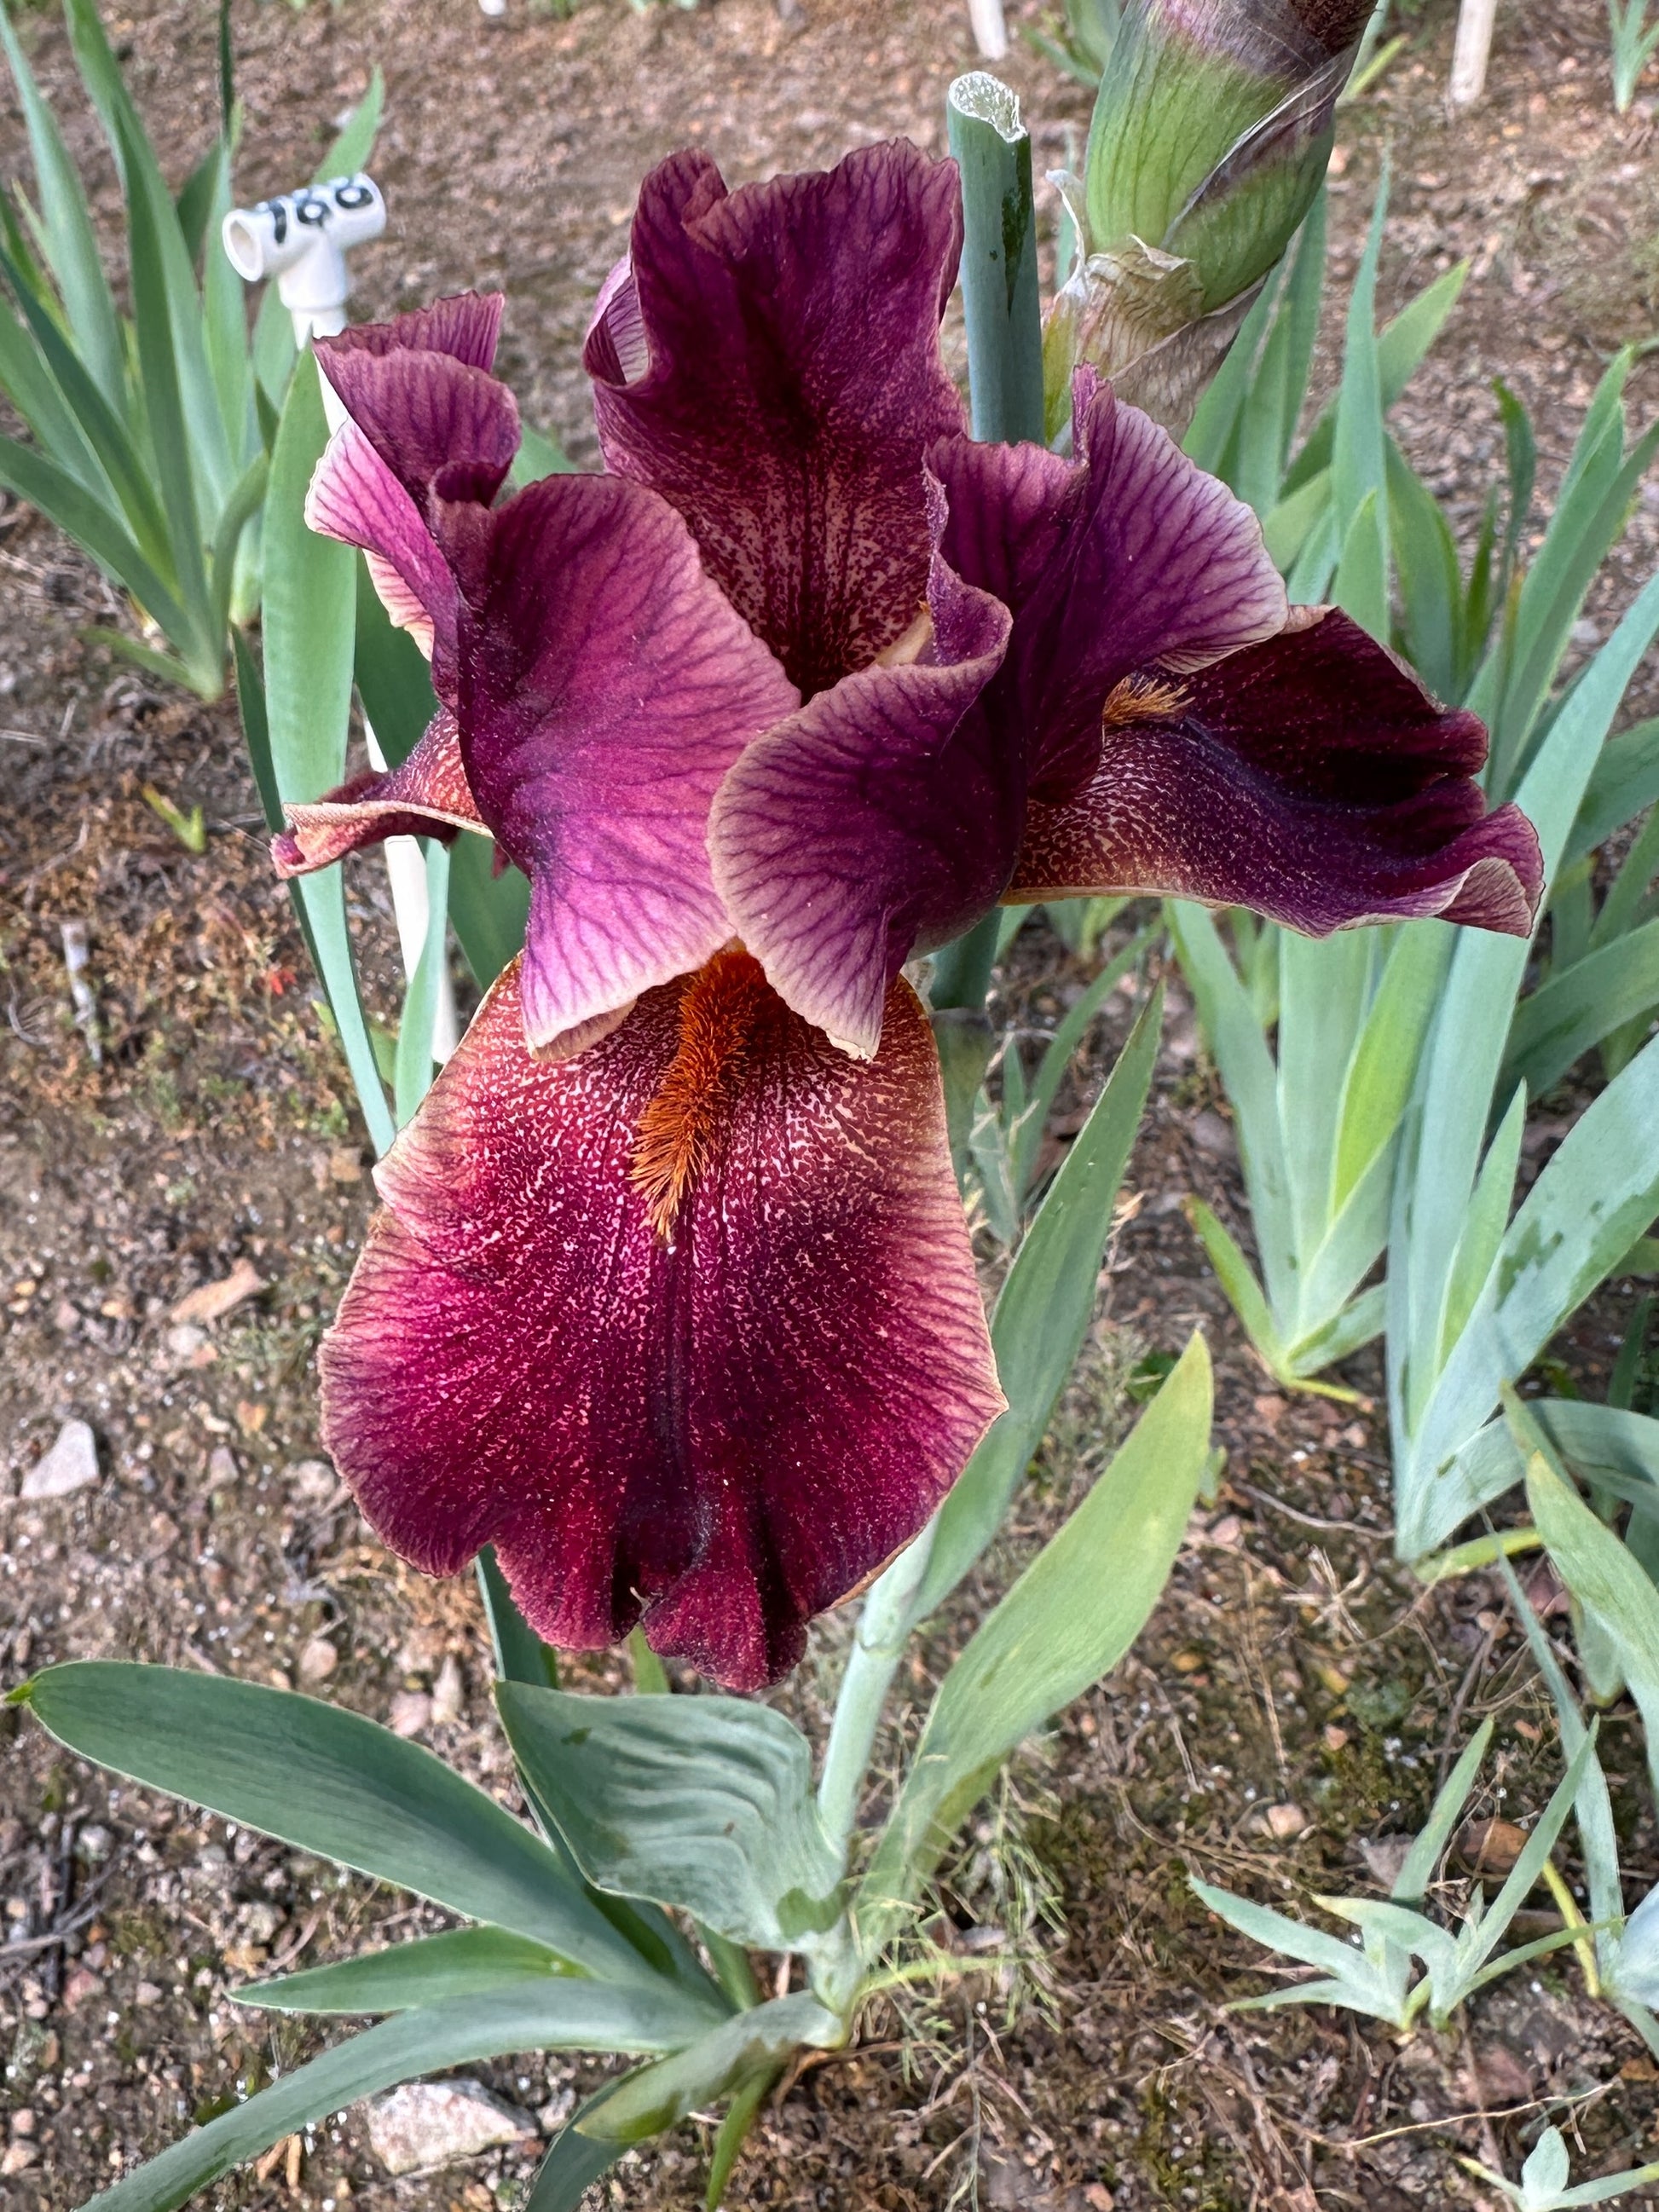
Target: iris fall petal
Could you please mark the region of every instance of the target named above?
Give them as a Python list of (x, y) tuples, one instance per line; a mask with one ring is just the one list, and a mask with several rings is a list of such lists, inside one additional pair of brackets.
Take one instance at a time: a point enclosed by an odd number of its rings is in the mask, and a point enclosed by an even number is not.
[(325, 1442), (372, 1522), (391, 1546), (428, 1572), (456, 1572), (484, 1541), (493, 1541), (526, 1619), (550, 1644), (580, 1650), (615, 1643), (641, 1617), (650, 1641), (738, 1690), (761, 1687), (799, 1658), (806, 1620), (844, 1595), (921, 1528), (1002, 1404), (948, 1154), (936, 1060), (926, 1019), (906, 985), (895, 985), (874, 1064), (849, 1060), (781, 1005), (747, 955), (728, 951), (696, 975), (648, 993), (622, 1027), (576, 1060), (550, 1066), (526, 1048), (513, 970), (495, 985), (463, 1045), (377, 1175), (390, 1210), (379, 1216), (322, 1356)]
[(1164, 430), (1084, 369), (1076, 376), (1074, 442), (1079, 459), (1070, 465), (1036, 446), (999, 447), (953, 439), (933, 449), (929, 463), (943, 485), (950, 511), (940, 550), (967, 580), (1003, 597), (1015, 617), (1004, 669), (986, 702), (1012, 744), (1025, 743), (1034, 795), (1062, 798), (1089, 778), (1099, 757), (1101, 708), (1117, 684), (1138, 671), (1191, 672), (1276, 634), (1286, 618), (1286, 598), (1251, 509), (1184, 456)]
[(272, 856), (279, 876), (292, 877), (324, 867), (350, 852), (398, 835), (437, 836), (447, 842), (459, 829), (484, 829), (466, 781), (454, 720), (441, 708), (406, 760), (389, 771), (358, 776), (314, 803), (288, 805), (289, 829), (272, 841)]
[(1531, 823), (1511, 805), (1488, 815), (1473, 774), (1485, 757), (1485, 729), (1473, 714), (1440, 709), (1412, 675), (1346, 616), (1334, 611), (1181, 681), (1124, 693), (1120, 719), (1105, 731), (1098, 770), (1070, 801), (1032, 805), (1013, 888), (1023, 899), (1104, 891), (1156, 891), (1248, 907), (1310, 935), (1370, 921), (1432, 915), (1520, 935), (1530, 931), (1541, 884), (1541, 859)]

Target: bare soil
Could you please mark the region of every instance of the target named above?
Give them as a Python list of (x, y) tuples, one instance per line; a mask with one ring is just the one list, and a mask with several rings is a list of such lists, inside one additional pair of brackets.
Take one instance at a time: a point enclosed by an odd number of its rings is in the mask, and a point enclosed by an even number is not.
[[(1135, 1655), (1021, 1760), (946, 1874), (933, 1932), (962, 1962), (937, 1993), (872, 2010), (853, 2053), (793, 2078), (761, 2118), (727, 2200), (734, 2205), (914, 2212), (969, 2203), (1089, 2212), (1478, 2203), (1454, 2152), (1515, 2170), (1547, 2114), (1568, 2129), (1582, 2178), (1650, 2155), (1659, 2075), (1633, 2035), (1559, 1959), (1495, 1986), (1446, 2033), (1406, 2039), (1328, 2011), (1225, 2012), (1276, 1978), (1191, 1898), (1188, 1871), (1282, 1904), (1336, 1887), (1374, 1894), (1479, 1716), (1498, 1720), (1481, 1814), (1532, 1817), (1559, 1775), (1553, 1723), (1500, 1589), (1480, 1577), (1425, 1592), (1390, 1559), (1387, 1456), (1374, 1352), (1349, 1363), (1358, 1406), (1279, 1395), (1255, 1364), (1180, 1212), (1196, 1190), (1249, 1236), (1228, 1115), (1173, 975), (1171, 1020), (1082, 1370), (1006, 1537), (915, 1663), (884, 1756), (893, 1763), (936, 1675), (1019, 1558), (1060, 1517), (1133, 1416), (1133, 1391), (1201, 1324), (1217, 1356), (1226, 1472)], [(345, 1071), (319, 1025), (286, 896), (270, 878), (233, 712), (160, 693), (82, 643), (84, 624), (125, 618), (104, 585), (38, 515), (0, 507), (0, 1683), (69, 1657), (124, 1655), (307, 1686), (403, 1727), (510, 1797), (472, 1586), (423, 1582), (374, 1543), (319, 1456), (310, 1358), (360, 1243), (373, 1198)], [(592, 0), (567, 21), (516, 0), (493, 22), (467, 0), (348, 0), (302, 11), (240, 1), (244, 197), (295, 182), (379, 62), (389, 92), (377, 170), (394, 214), (388, 241), (359, 258), (362, 309), (383, 313), (474, 282), (507, 291), (503, 373), (580, 463), (596, 459), (577, 349), (649, 162), (688, 140), (708, 145), (732, 179), (830, 161), (849, 144), (902, 132), (938, 150), (945, 84), (972, 59), (963, 7), (935, 0), (810, 0), (793, 26), (763, 0), (647, 13)], [(66, 2209), (324, 2038), (236, 2007), (239, 1982), (438, 1922), (427, 1909), (88, 1770), (12, 1713), (0, 1722), (0, 1900), (19, 1949), (0, 1956), (0, 2101), (18, 2157), (0, 2192), (20, 2212)], [(1383, 292), (1394, 305), (1462, 255), (1474, 260), (1462, 305), (1395, 417), (1410, 453), (1470, 531), (1502, 457), (1492, 379), (1502, 375), (1534, 411), (1547, 507), (1604, 356), (1659, 322), (1653, 87), (1615, 118), (1596, 0), (1504, 10), (1485, 105), (1455, 125), (1443, 112), (1451, 9), (1431, 0), (1379, 90), (1346, 116), (1333, 188), (1336, 273), (1353, 269), (1385, 147), (1394, 172)], [(211, 2194), (222, 2205), (483, 2212), (516, 2201), (530, 2153), (393, 2183), (351, 2113)], [(177, 178), (204, 143), (216, 98), (212, 9), (161, 0), (111, 19), (138, 98)], [(1620, 1704), (1601, 1738), (1633, 1886), (1659, 1875), (1638, 1729)], [(642, 2209), (700, 2203), (706, 2125), (626, 2161), (597, 2201)], [(1002, 981), (1008, 1019), (1049, 1028), (1086, 972), (1034, 924)], [(116, 197), (53, 15), (29, 14), (24, 33), (111, 221)], [(1022, 46), (1011, 58), (1047, 168), (1073, 158), (1088, 100)], [(1585, 650), (1655, 567), (1659, 489), (1650, 482), (1586, 612)], [(101, 1479), (71, 1498), (25, 1504), (17, 1480), (70, 1416), (94, 1427)], [(1620, 1284), (1580, 1315), (1560, 1355), (1587, 1389), (1603, 1382), (1634, 1292)], [(350, 885), (382, 1012), (396, 1016), (383, 872), (363, 863)], [(480, 2070), (520, 2107), (546, 2109), (599, 2070), (538, 2059)], [(847, 1622), (826, 1621), (781, 1703), (817, 1732)], [(1051, 1125), (1062, 1145), (1127, 1024), (1127, 996), (1103, 1019)], [(72, 1018), (60, 933), (69, 921), (89, 930), (100, 1060)], [(246, 1261), (260, 1290), (215, 1325), (173, 1319), (178, 1300)], [(146, 782), (208, 815), (206, 853), (187, 854), (143, 799)], [(989, 1929), (1020, 1950), (1018, 1976), (975, 1965)], [(0, 163), (21, 166), (21, 119), (0, 90)], [(1659, 372), (1642, 363), (1631, 381), (1636, 410), (1659, 405)], [(1626, 712), (1653, 712), (1659, 673), (1649, 665)], [(1565, 1111), (1540, 1121), (1533, 1164), (1564, 1131)]]

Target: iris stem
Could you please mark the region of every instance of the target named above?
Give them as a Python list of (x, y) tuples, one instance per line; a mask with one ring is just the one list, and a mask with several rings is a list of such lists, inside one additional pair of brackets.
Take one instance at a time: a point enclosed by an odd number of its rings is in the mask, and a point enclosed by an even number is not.
[(1030, 139), (1020, 119), (1018, 99), (1010, 88), (988, 72), (976, 70), (955, 80), (946, 95), (949, 145), (961, 171), (964, 228), (961, 277), (967, 333), (973, 435), (981, 441), (1044, 440), (1043, 381)]
[(934, 1009), (963, 1008), (978, 1012), (985, 1005), (999, 945), (1004, 910), (994, 907), (967, 932), (935, 952), (929, 995)]
[(852, 1835), (876, 1735), (891, 1681), (915, 1622), (915, 1607), (930, 1562), (937, 1524), (935, 1518), (877, 1580), (866, 1596), (840, 1687), (820, 1780), (817, 1801), (820, 1817), (833, 1844), (844, 1850)]

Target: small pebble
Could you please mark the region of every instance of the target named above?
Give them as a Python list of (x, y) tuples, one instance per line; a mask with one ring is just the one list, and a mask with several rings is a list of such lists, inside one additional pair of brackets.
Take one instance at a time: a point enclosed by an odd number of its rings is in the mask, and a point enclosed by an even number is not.
[(431, 1718), (435, 1724), (448, 1725), (459, 1718), (464, 1698), (464, 1681), (459, 1663), (453, 1654), (446, 1656), (434, 1686), (431, 1699)]
[(23, 1476), (21, 1494), (25, 1500), (66, 1496), (96, 1484), (99, 1475), (96, 1445), (93, 1430), (84, 1420), (72, 1419), (64, 1423), (53, 1444)]
[(301, 1499), (310, 1504), (323, 1503), (333, 1497), (338, 1486), (335, 1470), (329, 1463), (317, 1459), (308, 1459), (294, 1464), (287, 1470), (287, 1480)]
[(537, 2121), (543, 2133), (550, 2136), (555, 2135), (565, 2125), (575, 2106), (576, 2097), (574, 2085), (566, 2085), (559, 2089), (536, 2113)]
[(33, 2144), (25, 2140), (18, 2140), (10, 2143), (0, 2158), (0, 2176), (8, 2177), (21, 2172), (34, 2163), (38, 2154)]
[(299, 1656), (297, 1669), (300, 1680), (307, 1686), (319, 1684), (331, 1675), (337, 1664), (338, 1654), (336, 1645), (326, 1637), (319, 1635), (311, 1638), (302, 1649)]
[(172, 1308), (169, 1318), (173, 1324), (213, 1323), (264, 1288), (263, 1281), (251, 1261), (245, 1258), (238, 1261), (229, 1274), (220, 1280), (201, 1285), (184, 1296)]
[(536, 2124), (527, 2115), (494, 2095), (476, 2080), (463, 2077), (438, 2081), (409, 2083), (368, 2102), (366, 2118), (369, 2145), (388, 2172), (398, 2175), (431, 2171), (536, 2135)]
[(433, 1717), (433, 1700), (428, 1693), (418, 1692), (402, 1692), (392, 1697), (390, 1708), (390, 1725), (393, 1733), (405, 1739), (419, 1735), (427, 1729)]
[(1277, 1840), (1285, 1841), (1291, 1839), (1304, 1832), (1309, 1824), (1306, 1814), (1300, 1807), (1293, 1803), (1285, 1802), (1268, 1806), (1265, 1816), (1269, 1832)]
[(1466, 1863), (1481, 1873), (1507, 1875), (1514, 1867), (1528, 1841), (1527, 1832), (1514, 1823), (1498, 1818), (1468, 1822), (1457, 1836), (1457, 1849)]
[(135, 1989), (133, 2001), (136, 2006), (142, 2008), (151, 2007), (160, 2001), (163, 1993), (160, 1986), (147, 1980), (141, 1980)]
[(1194, 1116), (1189, 1133), (1193, 1142), (1199, 1150), (1215, 1158), (1230, 1158), (1236, 1154), (1236, 1139), (1231, 1125), (1213, 1109), (1206, 1108)]

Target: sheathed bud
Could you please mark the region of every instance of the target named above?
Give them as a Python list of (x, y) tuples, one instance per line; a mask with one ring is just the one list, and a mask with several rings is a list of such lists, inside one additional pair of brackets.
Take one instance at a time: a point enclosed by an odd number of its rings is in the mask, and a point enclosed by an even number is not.
[(1072, 210), (1080, 234), (1077, 264), (1052, 309), (1044, 354), (1052, 429), (1065, 417), (1072, 368), (1085, 359), (1115, 378), (1121, 391), (1174, 427), (1183, 423), (1265, 275), (1279, 257), (1320, 187), (1333, 143), (1334, 107), (1371, 9), (1372, 0), (1130, 0), (1103, 78), (1091, 128), (1084, 180)]

